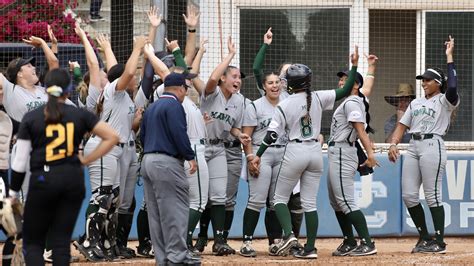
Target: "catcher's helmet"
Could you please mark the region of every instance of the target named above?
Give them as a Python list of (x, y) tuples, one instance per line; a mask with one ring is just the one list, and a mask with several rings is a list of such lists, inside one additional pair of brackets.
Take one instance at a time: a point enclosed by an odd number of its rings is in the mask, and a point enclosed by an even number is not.
[(288, 85), (288, 89), (291, 93), (292, 92), (303, 90), (311, 87), (312, 72), (310, 68), (308, 66), (301, 64), (293, 64), (287, 69), (286, 73), (286, 77)]

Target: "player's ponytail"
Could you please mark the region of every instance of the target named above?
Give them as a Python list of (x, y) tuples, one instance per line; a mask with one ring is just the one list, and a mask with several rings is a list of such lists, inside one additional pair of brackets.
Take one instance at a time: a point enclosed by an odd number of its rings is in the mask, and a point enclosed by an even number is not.
[(60, 122), (62, 117), (62, 111), (58, 103), (58, 97), (66, 97), (64, 96), (71, 88), (71, 79), (69, 74), (67, 70), (58, 68), (51, 70), (46, 74), (45, 79), (46, 91), (48, 94), (48, 101), (44, 110), (46, 124), (56, 124)]
[(369, 111), (369, 103), (368, 103), (366, 98), (364, 94), (359, 90), (358, 92), (358, 96), (362, 98), (363, 100), (364, 105), (365, 109), (366, 117), (366, 125), (367, 123), (366, 132), (369, 133), (375, 133), (375, 131), (370, 125), (371, 117)]
[(305, 89), (306, 97), (306, 106), (307, 112), (305, 116), (305, 118), (307, 121), (311, 123), (310, 111), (311, 107), (312, 100), (311, 87), (310, 89), (309, 87)]

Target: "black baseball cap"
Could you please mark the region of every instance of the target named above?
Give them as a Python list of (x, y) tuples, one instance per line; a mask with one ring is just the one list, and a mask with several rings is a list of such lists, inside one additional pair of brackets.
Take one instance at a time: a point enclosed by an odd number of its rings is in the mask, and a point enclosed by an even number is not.
[(416, 79), (420, 79), (435, 80), (437, 83), (442, 84), (442, 77), (440, 73), (434, 69), (430, 68), (429, 68), (421, 75), (416, 76)]
[[(359, 84), (359, 88), (362, 88), (363, 86), (363, 79), (362, 75), (358, 72), (356, 72), (355, 82), (356, 82)], [(337, 73), (337, 76), (340, 78), (344, 76), (349, 76), (349, 72), (351, 71), (347, 70), (346, 71), (342, 71)]]
[(12, 83), (16, 84), (16, 79), (17, 75), (21, 68), (21, 67), (30, 63), (33, 65), (35, 65), (36, 59), (33, 57), (31, 57), (27, 59), (21, 58), (14, 59), (9, 65), (6, 72), (6, 78)]
[(196, 74), (189, 73), (185, 72), (181, 73), (173, 72), (171, 73), (165, 77), (164, 84), (165, 87), (176, 86), (183, 86), (187, 88), (186, 81), (186, 79), (191, 79), (197, 76)]

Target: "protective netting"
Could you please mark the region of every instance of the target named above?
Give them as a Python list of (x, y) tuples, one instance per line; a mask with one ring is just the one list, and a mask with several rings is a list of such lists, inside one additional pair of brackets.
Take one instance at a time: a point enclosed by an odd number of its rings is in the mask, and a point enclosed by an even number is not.
[[(201, 76), (204, 81), (227, 54), (227, 40), (229, 35), (236, 44), (237, 53), (231, 64), (239, 67), (248, 76), (243, 80), (242, 94), (251, 99), (259, 97), (252, 71), (253, 61), (268, 28), (272, 28), (273, 40), (267, 52), (263, 68), (265, 72), (276, 71), (283, 62), (294, 62), (306, 64), (313, 70), (313, 89), (335, 89), (339, 78), (335, 74), (350, 67), (349, 55), (357, 43), (360, 53), (359, 72), (366, 76), (368, 65), (363, 53), (378, 55), (374, 90), (370, 98), (372, 125), (377, 131), (372, 137), (375, 142), (381, 143), (385, 142), (384, 126), (388, 118), (396, 113), (396, 108), (386, 101), (385, 96), (394, 96), (402, 83), (410, 84), (418, 97), (423, 95), (422, 83), (414, 78), (428, 67), (436, 66), (446, 71), (445, 42), (450, 34), (456, 41), (454, 56), (458, 77), (458, 90), (462, 100), (445, 138), (453, 148), (471, 148), (474, 135), (472, 128), (474, 123), (472, 106), (473, 49), (474, 1), (410, 0), (389, 1), (379, 0), (254, 0), (148, 1), (144, 0), (126, 1), (103, 1), (100, 14), (105, 20), (90, 21), (90, 1), (2, 1), (0, 41), (1, 66), (3, 71), (10, 60), (18, 56), (39, 56), (38, 69), (45, 65), (41, 49), (31, 50), (31, 46), (18, 43), (32, 35), (39, 36), (49, 42), (45, 23), (51, 24), (59, 42), (59, 56), (62, 66), (66, 66), (68, 60), (77, 60), (86, 71), (83, 51), (73, 30), (74, 20), (80, 19), (80, 23), (93, 40), (98, 32), (111, 34), (112, 46), (119, 62), (125, 62), (131, 50), (134, 36), (148, 34), (149, 23), (146, 13), (150, 5), (158, 5), (163, 16), (162, 27), (154, 41), (156, 50), (163, 50), (163, 33), (170, 40), (178, 40), (183, 50), (186, 44), (187, 28), (182, 15), (187, 9), (187, 4), (199, 7), (200, 15), (195, 46), (199, 48), (199, 39), (209, 39), (201, 66)], [(322, 133), (328, 137), (331, 117), (331, 111), (323, 114)]]

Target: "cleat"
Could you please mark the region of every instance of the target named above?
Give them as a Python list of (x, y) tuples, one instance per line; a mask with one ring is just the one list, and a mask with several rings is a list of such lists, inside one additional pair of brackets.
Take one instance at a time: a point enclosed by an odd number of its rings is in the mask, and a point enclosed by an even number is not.
[(154, 258), (154, 250), (150, 242), (146, 244), (137, 246), (137, 254), (143, 257), (150, 258)]
[(76, 241), (74, 241), (73, 244), (78, 251), (89, 261), (96, 262), (105, 260), (104, 259), (104, 255), (100, 248), (96, 246), (85, 247), (84, 244), (80, 244)]
[(135, 251), (133, 249), (125, 247), (118, 247), (118, 254), (117, 254), (119, 258), (128, 259), (135, 258), (136, 256)]
[(304, 248), (298, 241), (297, 244), (290, 249), (289, 252), (292, 255), (294, 255), (300, 251), (304, 249)]
[(357, 244), (356, 243), (352, 245), (348, 243), (345, 241), (343, 241), (339, 246), (332, 254), (332, 256), (345, 256), (349, 254), (351, 252), (357, 248)]
[(443, 241), (443, 243), (440, 243), (434, 240), (432, 240), (427, 246), (421, 247), (419, 248), (419, 252), (422, 253), (441, 254), (445, 254), (446, 252), (446, 245)]
[(252, 246), (252, 241), (251, 241), (247, 240), (249, 241), (244, 241), (240, 249), (239, 253), (241, 256), (248, 257), (256, 257), (257, 253), (256, 252)]
[(202, 253), (207, 245), (208, 242), (207, 237), (198, 237), (198, 238), (195, 245), (194, 246), (192, 251), (193, 251), (195, 254), (197, 250), (197, 252)]
[(373, 242), (370, 244), (368, 244), (363, 241), (361, 241), (360, 245), (348, 254), (350, 256), (364, 256), (373, 255), (377, 253), (377, 250)]
[(215, 241), (212, 248), (213, 255), (220, 256), (235, 254), (235, 250), (230, 247), (224, 240), (216, 241)]
[(280, 256), (286, 256), (290, 253), (289, 252), (290, 249), (298, 244), (297, 239), (294, 235), (293, 233), (288, 236), (289, 237), (285, 237), (278, 243), (278, 247), (277, 254)]
[(294, 257), (302, 259), (317, 259), (317, 257), (318, 257), (316, 248), (312, 249), (311, 251), (307, 251), (303, 248), (302, 250), (298, 250), (294, 255)]

